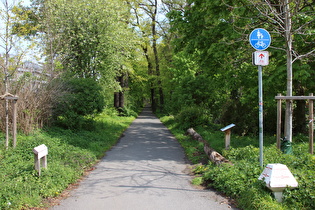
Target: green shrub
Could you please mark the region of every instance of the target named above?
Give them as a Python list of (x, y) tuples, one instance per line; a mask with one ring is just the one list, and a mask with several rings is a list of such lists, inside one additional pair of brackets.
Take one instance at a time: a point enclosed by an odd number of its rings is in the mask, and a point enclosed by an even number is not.
[(64, 82), (64, 89), (63, 94), (59, 96), (56, 100), (57, 101), (54, 105), (53, 110), (54, 118), (58, 125), (68, 128), (75, 129), (73, 128), (79, 129), (83, 128), (92, 123), (94, 115), (100, 113), (103, 109), (105, 104), (104, 99), (102, 92), (102, 88), (98, 82), (90, 78), (72, 78)]
[(271, 192), (265, 187), (265, 183), (261, 181), (257, 180), (255, 182), (244, 191), (240, 192), (238, 196), (238, 206), (243, 209), (246, 210), (259, 209), (263, 210), (263, 209), (284, 210), (289, 209), (289, 208), (281, 204), (274, 200), (274, 199)]
[[(264, 163), (281, 163), (287, 165), (292, 173), (296, 178), (299, 184), (299, 187), (295, 189), (285, 189), (284, 194), (283, 203), (279, 204), (275, 200), (271, 191), (267, 188), (266, 188), (264, 183), (259, 184), (258, 178), (263, 169), (259, 168), (258, 159), (259, 151), (257, 147), (250, 146), (239, 148), (235, 148), (225, 152), (226, 157), (234, 163), (234, 166), (226, 165), (219, 167), (212, 165), (205, 166), (208, 169), (203, 172), (203, 180), (211, 186), (225, 193), (230, 196), (237, 198), (240, 207), (244, 209), (266, 209), (267, 207), (270, 209), (315, 209), (315, 177), (314, 173), (315, 167), (315, 157), (307, 153), (307, 148), (302, 152), (297, 154), (296, 156), (283, 154), (273, 145), (268, 147), (264, 147)], [(297, 150), (300, 150), (297, 145)]]
[[(297, 136), (298, 140), (293, 139), (293, 154), (284, 154), (276, 148), (275, 140), (275, 136), (264, 136), (264, 142), (263, 159), (264, 165), (271, 163), (281, 163), (287, 165), (295, 178), (297, 179), (299, 186), (294, 189), (285, 189), (283, 195), (283, 202), (279, 203), (275, 200), (272, 192), (266, 187), (264, 182), (257, 179), (263, 171), (259, 164), (259, 158), (258, 137), (252, 136), (237, 136), (233, 135), (231, 141), (232, 148), (229, 150), (224, 150), (224, 140), (223, 135), (220, 136), (221, 131), (214, 131), (208, 126), (199, 126), (197, 130), (200, 135), (212, 145), (216, 145), (216, 151), (223, 151), (223, 156), (232, 161), (234, 165), (226, 165), (224, 164), (219, 167), (211, 163), (203, 165), (198, 164), (193, 171), (197, 177), (193, 181), (194, 185), (202, 182), (202, 184), (216, 189), (236, 199), (238, 207), (242, 209), (273, 209), (277, 210), (292, 209), (301, 209), (308, 210), (315, 209), (315, 156), (308, 153), (308, 147), (307, 138), (301, 136)], [(186, 153), (189, 160), (193, 160), (193, 164), (201, 160), (202, 153), (202, 148), (198, 148), (198, 142), (186, 136), (183, 139), (183, 130), (179, 129), (180, 122), (175, 120), (179, 118), (167, 117), (162, 117), (161, 121), (170, 128), (173, 134), (178, 138)]]
[(180, 124), (182, 129), (186, 130), (189, 128), (194, 128), (198, 126), (207, 125), (210, 123), (210, 117), (208, 112), (204, 109), (200, 107), (196, 106), (192, 106), (190, 107), (186, 107), (181, 110), (175, 117), (175, 120)]
[(123, 107), (123, 109), (122, 107), (119, 115), (121, 116), (132, 117), (137, 117), (138, 113), (137, 115), (137, 112), (132, 109), (128, 107)]

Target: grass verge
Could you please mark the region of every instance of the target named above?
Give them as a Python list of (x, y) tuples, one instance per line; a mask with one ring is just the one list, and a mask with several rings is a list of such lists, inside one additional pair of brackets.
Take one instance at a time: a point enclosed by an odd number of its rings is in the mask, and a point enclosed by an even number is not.
[[(95, 164), (97, 160), (104, 156), (106, 151), (110, 149), (117, 141), (122, 133), (130, 124), (134, 119), (134, 117), (122, 117), (102, 115), (95, 120), (95, 125), (91, 126), (94, 129), (79, 131), (66, 130), (59, 128), (52, 128), (45, 130), (38, 131), (29, 136), (19, 135), (17, 141), (17, 146), (15, 149), (9, 148), (7, 151), (4, 147), (4, 138), (2, 134), (0, 144), (0, 209), (30, 209), (34, 207), (44, 207), (42, 201), (47, 198), (57, 196), (71, 184), (76, 182), (83, 174), (87, 170)], [(34, 159), (33, 148), (44, 143), (48, 148), (48, 169), (43, 169), (40, 178), (34, 168)]]
[(275, 136), (264, 137), (264, 165), (271, 163), (281, 163), (287, 165), (291, 172), (297, 180), (299, 184), (298, 188), (292, 189), (286, 188), (283, 194), (283, 202), (279, 203), (275, 200), (271, 191), (265, 186), (264, 182), (257, 180), (263, 170), (259, 165), (259, 158), (258, 137), (244, 137), (231, 135), (231, 150), (224, 150), (224, 133), (219, 131), (219, 127), (211, 126), (212, 127), (201, 126), (194, 128), (204, 139), (208, 141), (211, 147), (222, 154), (228, 159), (233, 162), (233, 166), (224, 164), (219, 167), (209, 162), (202, 164), (197, 163), (204, 162), (203, 145), (187, 136), (184, 135), (185, 131), (181, 127), (180, 123), (175, 121), (173, 116), (163, 116), (160, 119), (171, 131), (180, 142), (192, 163), (197, 164), (194, 170), (196, 177), (192, 182), (196, 184), (201, 184), (205, 186), (214, 188), (235, 199), (240, 209), (271, 209), (276, 210), (299, 209), (315, 209), (315, 156), (308, 154), (308, 141), (306, 136), (296, 136), (293, 140), (293, 154), (284, 154), (276, 148), (275, 140)]

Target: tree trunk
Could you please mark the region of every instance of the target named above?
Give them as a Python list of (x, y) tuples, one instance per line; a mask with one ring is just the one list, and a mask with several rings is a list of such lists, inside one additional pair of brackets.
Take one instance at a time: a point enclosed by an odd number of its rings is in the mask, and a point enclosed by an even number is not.
[(232, 163), (220, 154), (210, 147), (210, 146), (207, 141), (204, 140), (193, 128), (189, 128), (186, 133), (191, 136), (192, 136), (193, 139), (203, 143), (204, 145), (204, 151), (207, 155), (211, 162), (216, 163), (214, 164), (219, 165), (223, 163), (227, 163), (232, 165)]
[(123, 91), (120, 91), (119, 94), (119, 108), (122, 109), (124, 108), (124, 95)]
[(122, 73), (122, 74), (119, 78), (119, 82), (121, 87), (121, 91), (119, 93), (119, 106), (121, 109), (124, 108), (124, 90), (125, 86), (124, 77), (124, 73)]
[(120, 113), (121, 113), (123, 108), (124, 108), (124, 94), (123, 90), (125, 86), (124, 78), (124, 74), (122, 73), (117, 79), (117, 80), (119, 83), (121, 87), (121, 90), (119, 92), (115, 92), (114, 95), (114, 106), (119, 112)]
[[(142, 46), (143, 51), (147, 61), (148, 75), (151, 76), (152, 76), (154, 72), (153, 69), (153, 65), (150, 59), (148, 54), (148, 50), (147, 46)], [(151, 78), (150, 87), (150, 92), (151, 94), (150, 101), (153, 113), (154, 112), (156, 111), (155, 90), (154, 89), (154, 82)]]
[(152, 41), (152, 45), (155, 61), (155, 67), (157, 78), (158, 87), (160, 102), (160, 106), (163, 106), (164, 102), (164, 98), (163, 91), (161, 86), (160, 69), (158, 52), (157, 47), (157, 38), (156, 25), (157, 19), (156, 21), (157, 9), (158, 5), (157, 0), (155, 0), (154, 10), (152, 16), (152, 34), (153, 38)]
[[(291, 28), (292, 30), (291, 23), (291, 17), (289, 4), (289, 0), (285, 0), (285, 6), (284, 4), (285, 14), (285, 39), (287, 46), (286, 45), (287, 59), (287, 96), (292, 96), (292, 77), (293, 79), (292, 72), (292, 37)], [(292, 142), (292, 134), (293, 104), (292, 100), (286, 100), (286, 104), (285, 125), (285, 132), (284, 132), (286, 139)]]
[[(7, 0), (3, 2), (5, 7), (5, 39), (4, 37), (5, 45), (5, 70), (4, 68), (5, 74), (5, 93), (6, 95), (9, 91), (9, 71), (8, 73), (9, 67), (9, 55), (11, 46), (8, 45), (12, 44), (10, 42), (10, 35), (9, 26), (11, 23), (9, 12), (10, 9), (9, 8), (8, 2)], [(5, 101), (5, 113), (6, 119), (5, 123), (6, 129), (6, 139), (5, 143), (6, 149), (8, 149), (9, 143), (9, 103), (7, 99)]]
[(114, 92), (114, 106), (117, 110), (119, 107), (119, 92)]

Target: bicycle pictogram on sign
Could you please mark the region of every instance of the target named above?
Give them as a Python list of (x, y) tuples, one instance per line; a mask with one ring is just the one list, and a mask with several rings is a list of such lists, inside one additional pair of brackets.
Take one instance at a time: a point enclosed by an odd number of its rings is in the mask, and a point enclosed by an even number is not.
[(254, 49), (259, 50), (263, 50), (267, 49), (270, 45), (271, 41), (271, 38), (269, 32), (264, 29), (260, 28), (253, 30), (250, 35), (249, 38), (250, 43)]

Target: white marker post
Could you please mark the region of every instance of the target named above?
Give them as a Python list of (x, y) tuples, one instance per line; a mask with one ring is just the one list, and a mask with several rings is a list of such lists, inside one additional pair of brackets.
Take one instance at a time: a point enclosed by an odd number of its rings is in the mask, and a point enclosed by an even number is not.
[(286, 165), (281, 164), (277, 163), (278, 164), (268, 164), (265, 168), (261, 174), (258, 179), (263, 180), (266, 184), (267, 187), (273, 192), (275, 197), (278, 202), (282, 202), (283, 194), (284, 189), (288, 188), (292, 189), (298, 187), (298, 183)]
[(266, 49), (270, 46), (271, 40), (271, 38), (269, 32), (264, 29), (260, 28), (257, 29), (254, 29), (251, 33), (249, 37), (249, 40), (252, 47), (257, 50), (253, 55), (253, 64), (258, 66), (258, 82), (259, 114), (259, 137), (260, 159), (259, 157), (261, 169), (262, 167), (263, 169), (263, 91), (262, 86), (263, 88), (262, 81), (262, 66), (265, 66), (269, 64), (269, 53), (266, 51), (261, 51)]
[(37, 169), (39, 177), (41, 174), (41, 167), (46, 168), (47, 168), (47, 161), (48, 149), (46, 145), (42, 144), (43, 145), (38, 146), (33, 149), (34, 155), (34, 159), (35, 169), (36, 171)]

